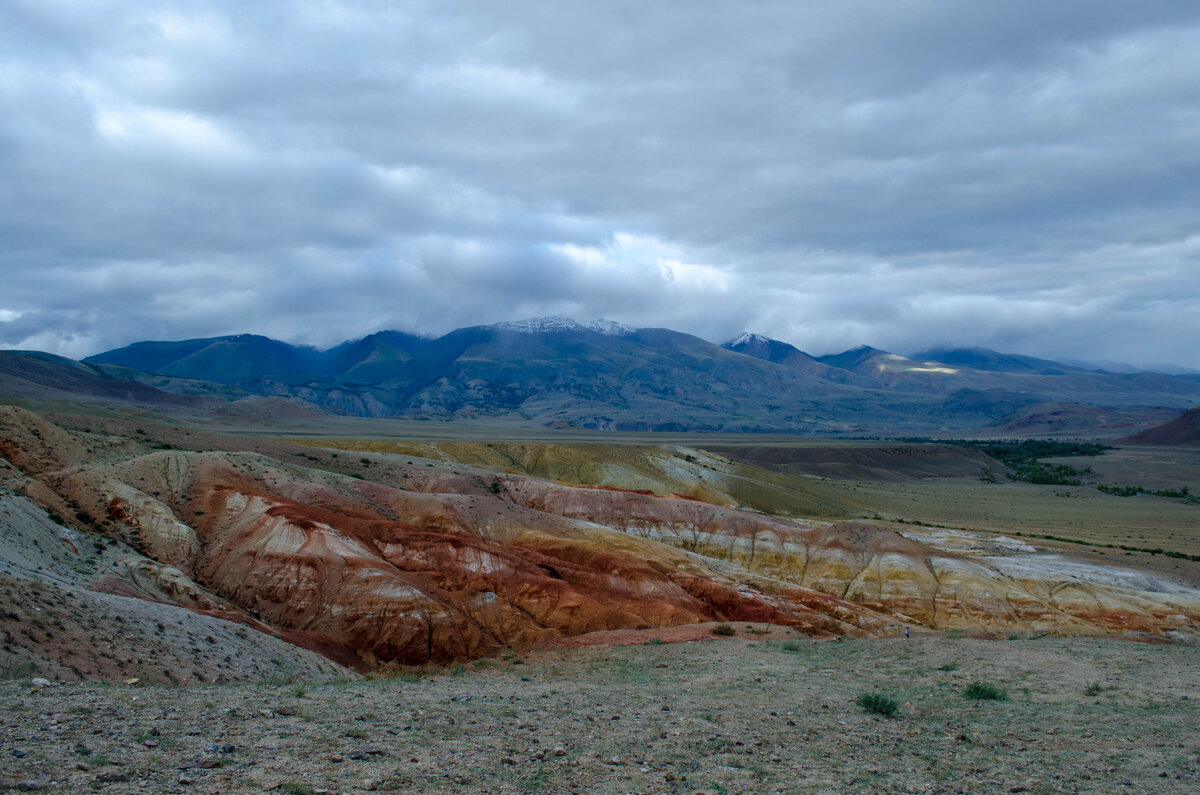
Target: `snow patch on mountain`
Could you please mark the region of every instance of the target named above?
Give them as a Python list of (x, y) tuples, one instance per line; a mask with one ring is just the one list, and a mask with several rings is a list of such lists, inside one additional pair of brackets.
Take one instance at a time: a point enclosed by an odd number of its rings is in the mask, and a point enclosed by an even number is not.
[(622, 324), (602, 319), (582, 323), (566, 316), (557, 315), (514, 321), (507, 321), (494, 324), (493, 328), (532, 334), (569, 331), (590, 331), (614, 337), (624, 336), (632, 333), (636, 330)]
[(770, 343), (771, 339), (757, 333), (743, 332), (741, 335), (727, 343), (724, 347), (729, 348), (735, 348), (758, 342), (759, 343)]

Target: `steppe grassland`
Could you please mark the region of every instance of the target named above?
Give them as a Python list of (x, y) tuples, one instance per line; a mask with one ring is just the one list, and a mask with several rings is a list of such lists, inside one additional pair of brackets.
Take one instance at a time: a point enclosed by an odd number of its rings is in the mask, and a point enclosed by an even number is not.
[[(73, 684), (31, 693), (27, 684), (0, 684), (5, 734), (20, 736), (28, 757), (9, 760), (6, 776), (31, 781), (57, 775), (60, 791), (91, 789), (98, 774), (117, 770), (142, 786), (167, 791), (188, 780), (184, 791), (250, 792), (272, 787), (286, 791), (365, 788), (409, 792), (901, 792), (1008, 791), (1019, 786), (1030, 792), (1188, 792), (1200, 788), (1200, 743), (1195, 736), (1200, 660), (1194, 649), (1094, 639), (984, 640), (927, 635), (865, 641), (757, 640), (762, 627), (737, 623), (735, 636), (700, 642), (536, 651), (522, 659), (511, 654), (439, 671), (402, 672), (390, 678), (322, 684), (273, 681), (249, 685), (132, 688)], [(883, 719), (857, 705), (863, 693), (881, 693), (899, 704), (898, 716)], [(974, 701), (964, 692), (975, 681), (1007, 691), (1006, 701)], [(86, 746), (89, 771), (77, 771), (78, 745)], [(197, 760), (213, 760), (217, 767), (178, 769)], [(102, 723), (112, 735), (89, 732)], [(38, 730), (57, 712), (53, 728)], [(233, 751), (212, 751), (227, 742)]]

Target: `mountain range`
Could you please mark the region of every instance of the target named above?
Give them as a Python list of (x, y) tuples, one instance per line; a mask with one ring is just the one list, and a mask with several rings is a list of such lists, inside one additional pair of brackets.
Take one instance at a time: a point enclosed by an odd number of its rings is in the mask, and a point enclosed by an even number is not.
[[(1032, 414), (1073, 417), (1060, 432), (1086, 429), (1090, 423), (1133, 431), (1162, 421), (1200, 402), (1200, 375), (1095, 371), (1058, 362), (976, 348), (939, 348), (908, 357), (864, 346), (833, 355), (814, 357), (788, 343), (749, 333), (721, 345), (666, 328), (633, 329), (610, 322), (579, 323), (562, 316), (458, 329), (435, 339), (386, 330), (323, 351), (250, 334), (180, 341), (146, 341), (95, 355), (78, 362), (42, 353), (9, 352), (0, 358), (3, 393), (32, 396), (56, 390), (130, 400), (207, 406), (253, 396), (274, 396), (326, 414), (430, 419), (483, 418), (549, 427), (625, 430), (829, 433), (947, 431), (1018, 426)], [(1064, 404), (1084, 410), (1059, 411)]]

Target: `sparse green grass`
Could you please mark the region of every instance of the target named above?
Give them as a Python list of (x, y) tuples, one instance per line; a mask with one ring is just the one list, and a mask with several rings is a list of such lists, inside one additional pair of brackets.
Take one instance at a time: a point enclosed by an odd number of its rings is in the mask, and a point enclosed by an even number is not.
[(886, 717), (891, 717), (897, 715), (899, 711), (899, 704), (892, 698), (877, 692), (861, 693), (855, 702), (866, 711)]
[(978, 680), (972, 682), (965, 687), (963, 693), (965, 697), (974, 700), (981, 700), (1004, 701), (1008, 699), (1007, 691), (991, 683)]
[(711, 631), (713, 635), (720, 636), (732, 636), (736, 634), (736, 630), (730, 625), (726, 623), (721, 623), (713, 627)]

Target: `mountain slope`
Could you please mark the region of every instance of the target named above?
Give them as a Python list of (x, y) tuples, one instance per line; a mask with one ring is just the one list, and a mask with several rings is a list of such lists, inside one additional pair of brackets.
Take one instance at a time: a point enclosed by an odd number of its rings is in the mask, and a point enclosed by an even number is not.
[(616, 430), (839, 432), (863, 433), (959, 430), (980, 427), (1036, 403), (1077, 403), (1136, 411), (1148, 406), (1185, 408), (1200, 400), (1200, 378), (1149, 373), (1109, 374), (1055, 366), (1053, 362), (977, 349), (945, 349), (943, 356), (954, 361), (920, 361), (865, 346), (817, 359), (784, 342), (748, 334), (723, 346), (667, 329), (631, 329), (609, 322), (584, 323), (553, 317), (458, 329), (433, 340), (388, 330), (320, 352), (249, 335), (170, 343), (141, 343), (88, 358), (88, 362), (146, 368), (161, 374), (215, 381), (254, 393), (296, 400), (325, 411), (364, 417), (476, 418), (545, 426)]
[(868, 387), (877, 386), (870, 379), (862, 378), (849, 371), (823, 363), (810, 355), (787, 343), (757, 334), (745, 333), (737, 338), (722, 345), (727, 350), (782, 365), (797, 371), (810, 374), (831, 382), (851, 384)]
[(319, 353), (313, 349), (292, 346), (269, 338), (250, 334), (242, 334), (222, 337), (171, 342), (141, 342), (122, 348), (87, 357), (84, 361), (90, 363), (113, 364), (170, 375), (228, 384), (233, 384), (264, 375), (289, 372), (315, 372), (321, 369)]
[(202, 398), (173, 394), (113, 373), (102, 366), (92, 365), (45, 353), (25, 351), (0, 351), (0, 394), (12, 397), (35, 400), (53, 400), (110, 401), (158, 406), (197, 406), (208, 405)]
[(1068, 370), (1079, 369), (1055, 361), (1013, 354), (1006, 354), (985, 348), (937, 348), (913, 354), (912, 359), (920, 361), (934, 361), (953, 366), (970, 368), (975, 370), (1014, 373), (1061, 373)]

